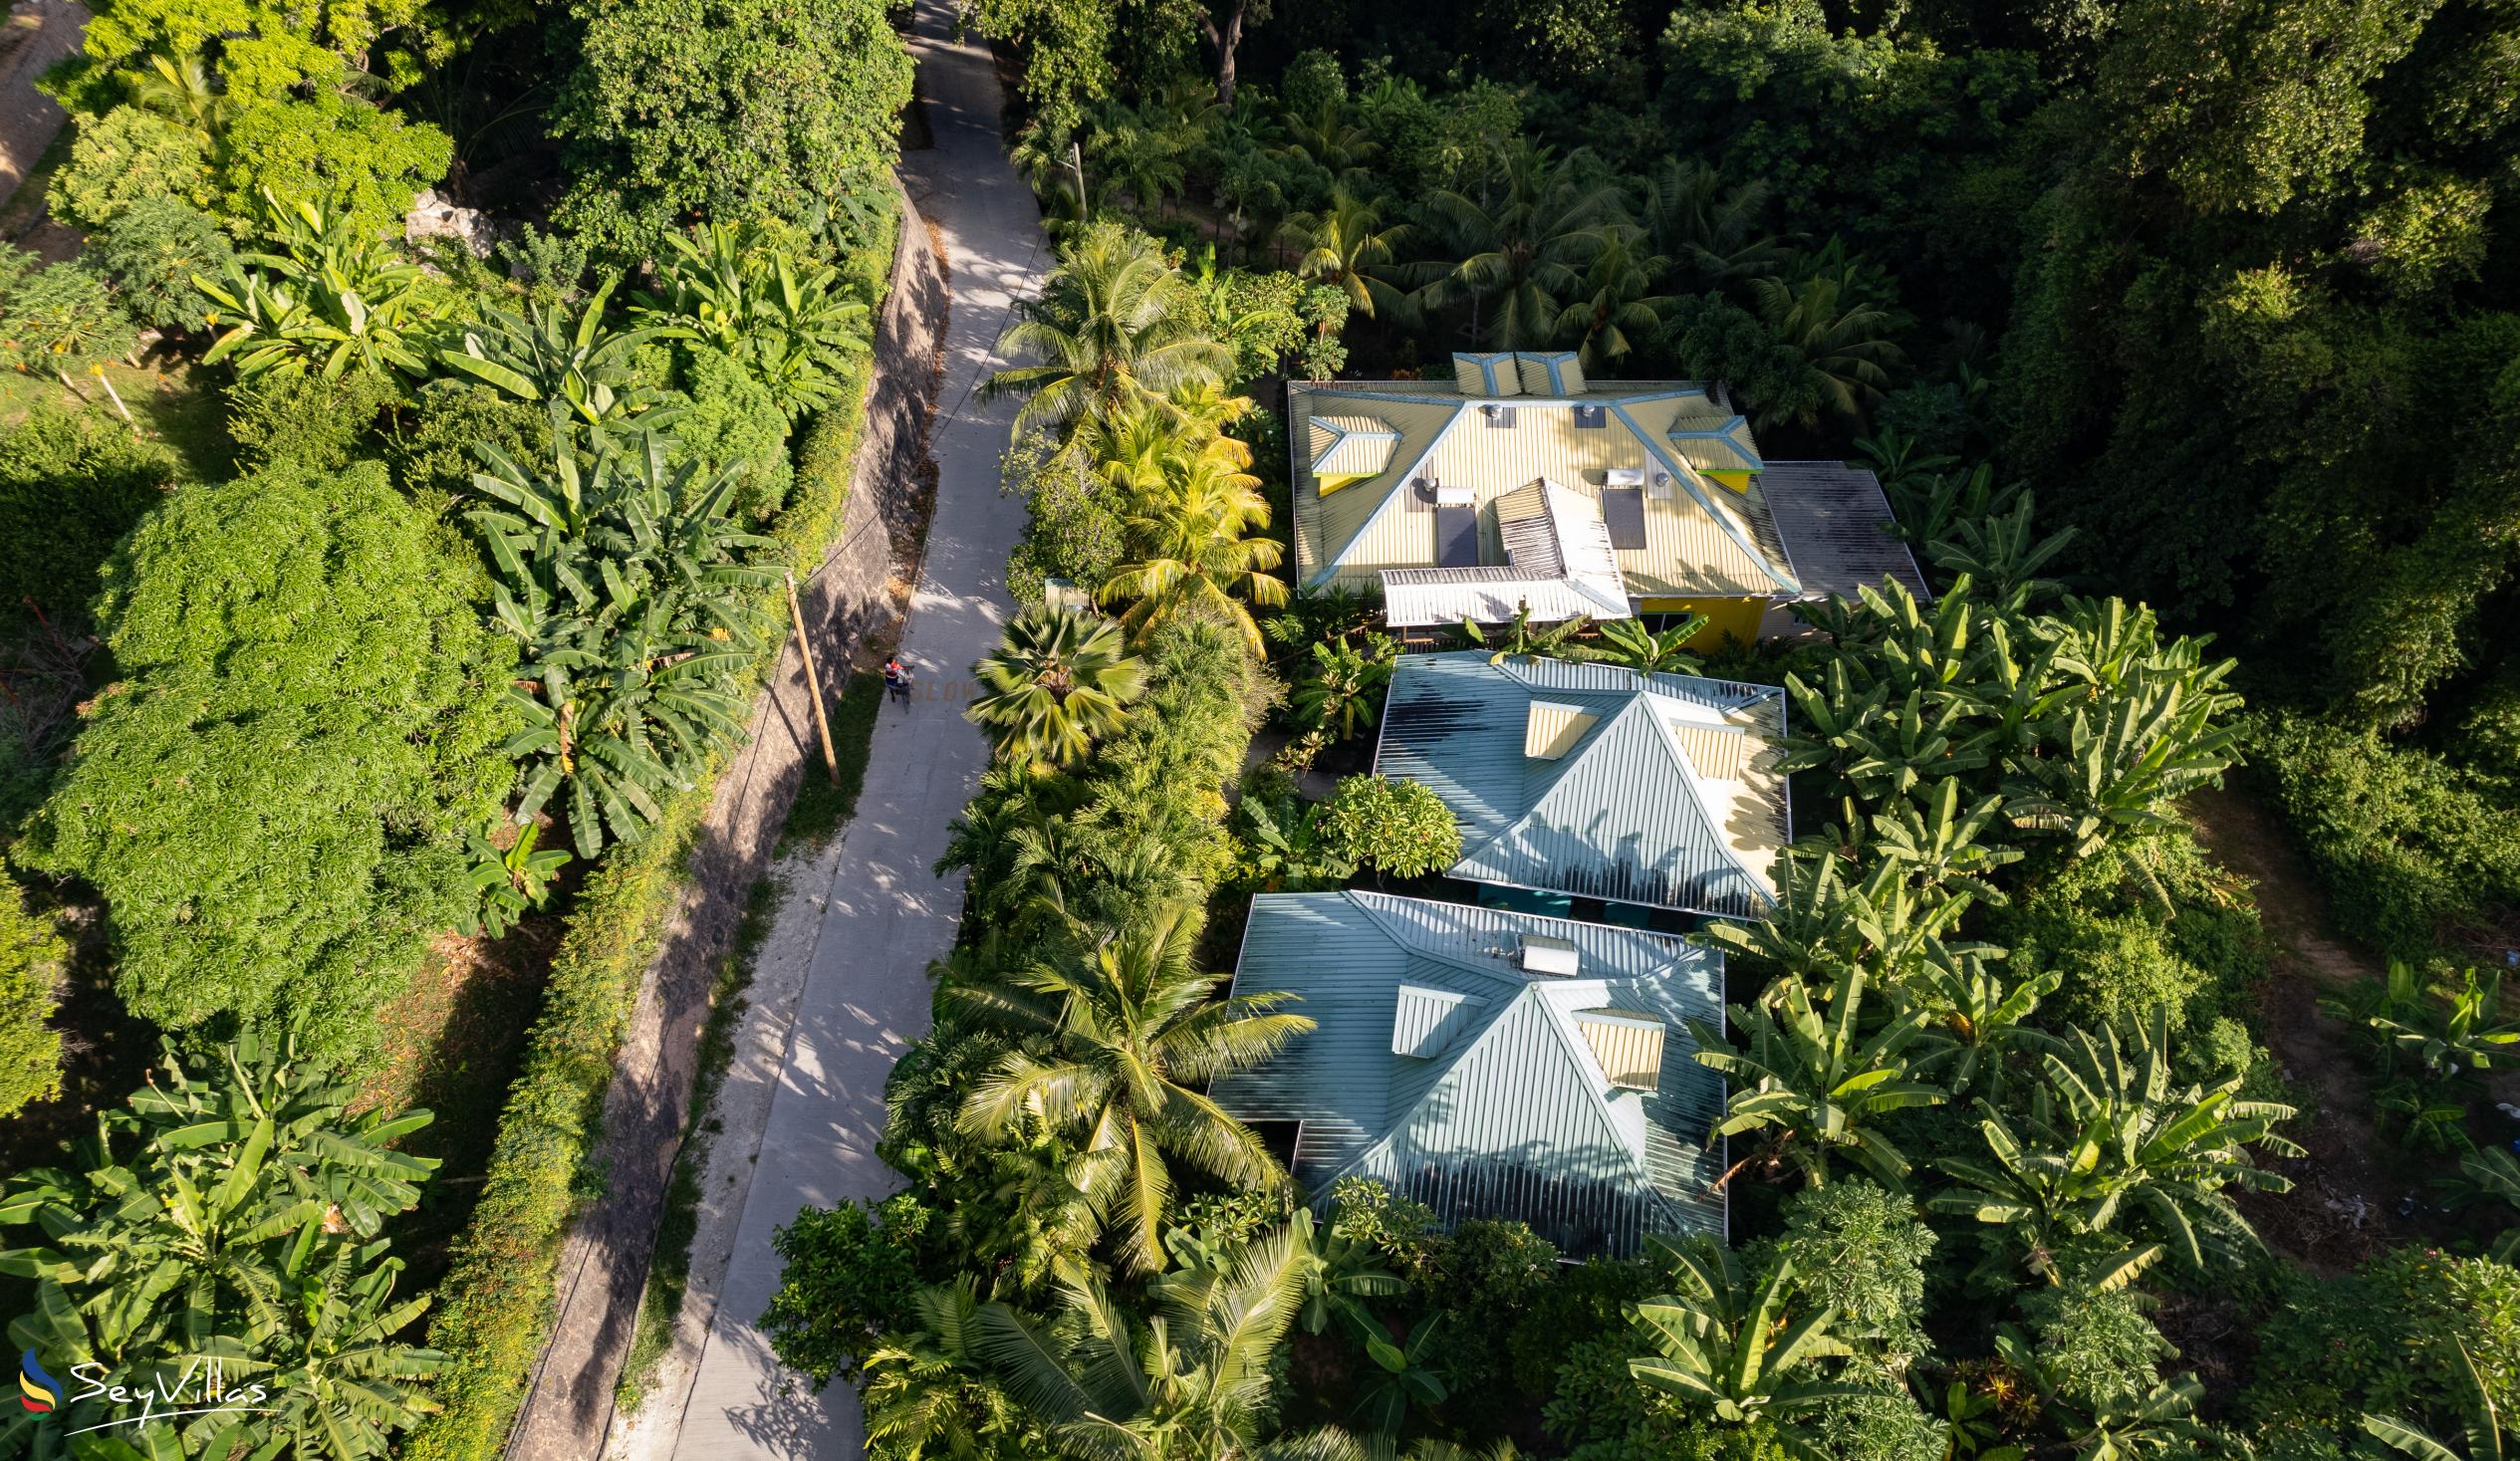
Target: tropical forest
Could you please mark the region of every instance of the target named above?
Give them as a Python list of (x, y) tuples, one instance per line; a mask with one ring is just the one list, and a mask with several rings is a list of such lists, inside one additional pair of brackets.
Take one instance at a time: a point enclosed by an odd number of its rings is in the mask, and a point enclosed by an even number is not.
[(2520, 6), (2509, 0), (16, 0), (0, 33), (0, 1317), (21, 1370), (0, 1461), (2496, 1461), (2520, 1450)]

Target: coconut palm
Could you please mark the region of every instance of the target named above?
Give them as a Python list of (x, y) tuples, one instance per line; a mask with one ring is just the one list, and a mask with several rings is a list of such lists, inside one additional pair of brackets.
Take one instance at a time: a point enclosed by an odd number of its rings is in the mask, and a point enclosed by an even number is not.
[(999, 1439), (1021, 1431), (1027, 1418), (1006, 1391), (991, 1379), (979, 1356), (982, 1334), (976, 1278), (966, 1272), (947, 1285), (923, 1289), (911, 1297), (910, 1324), (879, 1345), (864, 1358), (866, 1439), (879, 1454), (939, 1457), (957, 1461), (981, 1461), (1000, 1453)]
[(976, 1018), (1044, 1045), (1010, 1053), (968, 1098), (960, 1123), (974, 1137), (1003, 1142), (1032, 1125), (1082, 1134), (1083, 1148), (1068, 1174), (1130, 1270), (1150, 1271), (1164, 1264), (1160, 1238), (1172, 1185), (1170, 1161), (1182, 1160), (1240, 1186), (1275, 1186), (1285, 1177), (1255, 1135), (1203, 1094), (1210, 1079), (1264, 1061), (1314, 1022), (1276, 1009), (1288, 997), (1269, 993), (1213, 997), (1226, 977), (1197, 971), (1190, 959), (1202, 919), (1193, 906), (1172, 903), (1081, 954), (1039, 963), (998, 983), (961, 984), (944, 990), (944, 999)]
[(1101, 603), (1133, 601), (1121, 620), (1134, 633), (1189, 610), (1213, 613), (1239, 628), (1253, 653), (1266, 652), (1258, 625), (1245, 603), (1270, 608), (1287, 602), (1288, 587), (1270, 573), (1283, 559), (1282, 545), (1247, 534), (1268, 524), (1270, 513), (1256, 478), (1248, 474), (1249, 450), (1231, 438), (1217, 437), (1192, 454), (1167, 462), (1162, 486), (1134, 503), (1126, 523), (1138, 557), (1121, 565), (1098, 591)]
[(1381, 145), (1349, 115), (1344, 105), (1332, 101), (1310, 117), (1288, 115), (1283, 121), (1288, 142), (1286, 151), (1292, 159), (1318, 167), (1330, 174), (1335, 187), (1353, 188), (1367, 179), (1367, 165), (1380, 153)]
[(1669, 1250), (1676, 1261), (1674, 1292), (1628, 1307), (1630, 1320), (1644, 1334), (1656, 1352), (1630, 1360), (1631, 1372), (1646, 1386), (1710, 1408), (1719, 1419), (1737, 1424), (1867, 1393), (1862, 1386), (1816, 1377), (1811, 1361), (1851, 1353), (1848, 1344), (1829, 1332), (1837, 1314), (1831, 1308), (1791, 1317), (1785, 1306), (1795, 1267), (1790, 1253), (1779, 1254), (1756, 1282), (1749, 1280), (1737, 1255), (1721, 1243), (1701, 1236)]
[(1280, 240), (1298, 253), (1294, 269), (1300, 277), (1342, 289), (1356, 314), (1386, 320), (1406, 314), (1408, 296), (1393, 280), (1395, 251), (1404, 246), (1411, 231), (1408, 224), (1383, 225), (1379, 205), (1336, 189), (1329, 206), (1317, 213), (1298, 213), (1288, 218), (1280, 229)]
[(1342, 741), (1377, 723), (1380, 701), (1391, 675), (1397, 646), (1386, 634), (1370, 633), (1362, 647), (1344, 635), (1334, 640), (1316, 641), (1310, 648), (1312, 663), (1294, 691), (1293, 706), (1302, 722)]
[(1096, 738), (1111, 734), (1123, 723), (1126, 707), (1144, 690), (1144, 665), (1127, 653), (1123, 633), (1112, 622), (1072, 610), (1042, 609), (1021, 614), (1007, 624), (998, 648), (973, 666), (984, 691), (966, 713), (987, 730), (999, 758), (1035, 760), (1066, 767), (1082, 757)]
[(2147, 1020), (2111, 1026), (2098, 1037), (2078, 1028), (2042, 1060), (2042, 1080), (2021, 1132), (1993, 1105), (1980, 1101), (1988, 1159), (1944, 1158), (1939, 1164), (1959, 1185), (1931, 1199), (1936, 1210), (1972, 1215), (2026, 1245), (2030, 1269), (2060, 1282), (2055, 1253), (2059, 1244), (2118, 1231), (2125, 1217), (2148, 1227), (2155, 1241), (2128, 1249), (2113, 1260), (2098, 1280), (2105, 1286), (2123, 1285), (2167, 1252), (2201, 1272), (2208, 1251), (2254, 1245), (2256, 1236), (2225, 1190), (2233, 1186), (2276, 1193), (2291, 1189), (2290, 1180), (2254, 1165), (2249, 1146), (2297, 1157), (2303, 1150), (2272, 1129), (2295, 1112), (2289, 1105), (2238, 1099), (2242, 1077), (2208, 1088), (2173, 1088), (2164, 1014), (2156, 1008)]
[(1650, 246), (1691, 288), (1711, 288), (1772, 271), (1783, 257), (1784, 241), (1762, 228), (1772, 190), (1763, 179), (1728, 185), (1714, 166), (1700, 159), (1670, 156), (1642, 180), (1639, 214)]
[(1014, 433), (1069, 427), (1088, 415), (1111, 415), (1131, 405), (1145, 405), (1169, 416), (1167, 393), (1179, 385), (1221, 381), (1234, 363), (1230, 349), (1200, 333), (1202, 312), (1152, 241), (1114, 224), (1097, 224), (1068, 245), (1041, 298), (1022, 306), (1023, 317), (997, 343), (1003, 353), (1035, 357), (1042, 363), (997, 370), (983, 387), (982, 397), (1027, 396), (1014, 424)]
[(1640, 231), (1630, 225), (1605, 229), (1605, 242), (1586, 269), (1572, 299), (1562, 309), (1557, 325), (1559, 338), (1576, 342), (1587, 369), (1602, 370), (1627, 358), (1638, 339), (1651, 340), (1674, 299), (1650, 292), (1650, 283), (1665, 261), (1641, 248)]
[[(1751, 281), (1757, 314), (1771, 338), (1800, 357), (1804, 375), (1816, 391), (1816, 399), (1832, 413), (1861, 420), (1883, 397), (1891, 371), (1904, 364), (1904, 355), (1890, 338), (1899, 322), (1890, 309), (1864, 300), (1849, 298), (1841, 278), (1815, 274), (1793, 284), (1771, 275)], [(1819, 409), (1811, 408), (1781, 422), (1771, 417), (1760, 424), (1819, 425)]]
[(1476, 198), (1450, 190), (1437, 190), (1426, 201), (1431, 218), (1459, 261), (1424, 287), (1423, 300), (1432, 307), (1470, 306), (1470, 336), (1501, 350), (1533, 349), (1557, 341), (1565, 302), (1581, 290), (1586, 270), (1609, 243), (1609, 226), (1620, 222), (1620, 192), (1611, 181), (1582, 181), (1574, 158), (1554, 159), (1547, 148), (1520, 141), (1502, 153), (1503, 175), (1495, 195)]
[(1828, 1182), (1833, 1155), (1844, 1154), (1895, 1191), (1909, 1163), (1872, 1122), (1894, 1110), (1942, 1103), (1943, 1090), (1908, 1077), (1911, 1067), (1899, 1053), (1923, 1032), (1926, 1016), (1915, 1010), (1896, 1011), (1869, 1040), (1860, 1034), (1867, 975), (1851, 964), (1840, 969), (1821, 1010), (1803, 980), (1789, 976), (1779, 980), (1755, 1006), (1731, 1006), (1732, 1023), (1750, 1036), (1748, 1049), (1732, 1049), (1717, 1029), (1691, 1020), (1698, 1062), (1736, 1079), (1716, 1135), (1769, 1131), (1769, 1150), (1801, 1167), (1814, 1187)]
[(978, 1348), (992, 1376), (1042, 1426), (1053, 1449), (1084, 1461), (1243, 1461), (1263, 1454), (1274, 1431), (1278, 1350), (1302, 1305), (1306, 1277), (1316, 1260), (1292, 1223), (1227, 1252), (1210, 1266), (1184, 1270), (1154, 1284), (1156, 1314), (1143, 1325), (1099, 1281), (1062, 1285), (1057, 1314), (1039, 1318), (995, 1302), (978, 1311)]

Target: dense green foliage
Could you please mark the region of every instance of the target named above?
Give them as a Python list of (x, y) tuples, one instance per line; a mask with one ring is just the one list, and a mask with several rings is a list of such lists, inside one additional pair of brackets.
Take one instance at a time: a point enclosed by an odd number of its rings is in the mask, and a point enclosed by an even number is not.
[(26, 907), (22, 890), (11, 880), (0, 877), (0, 1116), (12, 1114), (30, 1102), (58, 1096), (61, 1035), (52, 1025), (68, 963), (70, 949), (49, 915)]
[(74, 622), (83, 617), (99, 586), (97, 574), (121, 541), (161, 499), (180, 471), (173, 454), (96, 417), (43, 407), (0, 438), (0, 601), (16, 610), (30, 600), (42, 612)]
[[(57, 1422), (18, 1410), (1, 1442), (18, 1454), (50, 1455), (47, 1427), (112, 1425), (134, 1455), (289, 1454), (332, 1461), (371, 1461), (432, 1408), (422, 1385), (444, 1357), (396, 1339), (429, 1306), (426, 1298), (394, 1300), (401, 1263), (382, 1234), (385, 1223), (413, 1206), (437, 1162), (395, 1151), (394, 1143), (431, 1122), (429, 1112), (345, 1114), (354, 1093), (327, 1068), (302, 1061), (287, 1038), (247, 1038), (189, 1066), (172, 1055), (124, 1108), (104, 1112), (75, 1169), (38, 1168), (15, 1175), (0, 1194), (0, 1224), (30, 1231), (0, 1259), (0, 1269), (31, 1283), (31, 1309), (10, 1322), (11, 1340), (62, 1369), (95, 1364), (99, 1383), (164, 1395), (165, 1418), (134, 1424), (128, 1410), (98, 1389), (69, 1400)], [(200, 1364), (215, 1359), (232, 1398), (212, 1398)]]
[(464, 919), (471, 907), (461, 838), (491, 818), (513, 775), (492, 750), (516, 724), (503, 692), (515, 658), (476, 617), (483, 591), (469, 552), (392, 490), (381, 465), (366, 463), (332, 474), (291, 467), (173, 495), (107, 568), (99, 623), (121, 678), (95, 705), (71, 762), (18, 853), (31, 867), (84, 878), (108, 899), (119, 990), (135, 1013), (177, 1029), (229, 1012), (252, 1022), (304, 1020), (312, 1048), (338, 1053), (374, 1037), (370, 1018), (433, 934)]

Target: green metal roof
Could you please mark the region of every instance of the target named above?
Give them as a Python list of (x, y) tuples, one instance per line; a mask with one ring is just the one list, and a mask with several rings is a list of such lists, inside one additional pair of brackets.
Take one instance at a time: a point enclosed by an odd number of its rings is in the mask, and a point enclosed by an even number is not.
[[(1783, 692), (1772, 687), (1540, 658), (1493, 661), (1482, 651), (1404, 655), (1396, 662), (1382, 720), (1376, 772), (1425, 784), (1452, 810), (1462, 829), (1463, 852), (1450, 876), (1726, 917), (1756, 917), (1774, 893), (1768, 863), (1790, 838), (1783, 773), (1767, 771), (1764, 750), (1785, 732)], [(1574, 744), (1555, 757), (1531, 755), (1525, 743), (1535, 704), (1570, 707), (1593, 720)], [(1688, 745), (1697, 726), (1712, 734), (1757, 736), (1761, 755), (1735, 758), (1747, 768), (1693, 762)]]
[[(1725, 1098), (1722, 1079), (1698, 1064), (1684, 1020), (1721, 1021), (1722, 955), (1663, 934), (1351, 890), (1255, 897), (1235, 981), (1238, 990), (1292, 992), (1317, 1025), (1262, 1067), (1217, 1079), (1211, 1095), (1241, 1119), (1300, 1121), (1293, 1175), (1321, 1202), (1341, 1176), (1366, 1175), (1430, 1206), (1446, 1224), (1474, 1217), (1522, 1219), (1571, 1256), (1637, 1257), (1648, 1232), (1724, 1233), (1724, 1201), (1708, 1189), (1722, 1169), (1721, 1153), (1704, 1142)], [(1580, 1027), (1588, 1019), (1662, 1031), (1653, 1090), (1614, 1083)], [(1526, 935), (1573, 944), (1574, 975), (1526, 973), (1518, 955)]]

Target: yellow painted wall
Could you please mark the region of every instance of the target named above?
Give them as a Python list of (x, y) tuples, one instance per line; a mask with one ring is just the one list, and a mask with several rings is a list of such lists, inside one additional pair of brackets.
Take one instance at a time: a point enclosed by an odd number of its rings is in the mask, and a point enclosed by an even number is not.
[(1688, 641), (1691, 648), (1712, 649), (1728, 634), (1747, 642), (1757, 639), (1767, 606), (1765, 598), (1644, 598), (1637, 601), (1639, 613), (1674, 613), (1693, 612), (1706, 614), (1709, 623)]
[(1749, 488), (1752, 474), (1746, 471), (1705, 471), (1700, 474), (1739, 494), (1746, 494)]
[(1321, 476), (1317, 478), (1319, 494), (1326, 497), (1344, 488), (1366, 480), (1381, 473), (1359, 473), (1361, 474)]

